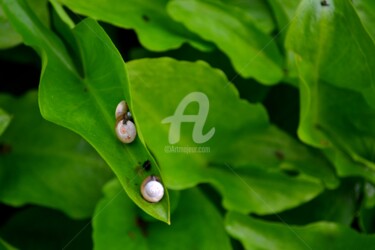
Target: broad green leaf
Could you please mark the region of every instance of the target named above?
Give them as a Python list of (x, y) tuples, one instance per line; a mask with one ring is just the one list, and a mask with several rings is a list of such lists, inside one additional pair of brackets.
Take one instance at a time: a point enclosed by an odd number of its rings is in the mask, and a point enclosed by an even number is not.
[(13, 28), (4, 13), (1, 7), (0, 10), (0, 48), (3, 49), (9, 48), (19, 44), (22, 42), (22, 38)]
[(39, 250), (62, 249), (92, 249), (91, 232), (90, 220), (73, 220), (67, 217), (63, 214), (57, 211), (50, 209), (38, 207), (28, 207), (18, 211), (3, 224), (0, 228), (0, 237), (18, 249), (35, 249)]
[(152, 52), (143, 48), (136, 48), (132, 49), (129, 53), (129, 58), (132, 60), (146, 58), (171, 57), (178, 60), (190, 61), (194, 62), (198, 60), (204, 61), (211, 65), (212, 67), (221, 69), (226, 75), (231, 77), (231, 81), (238, 89), (242, 98), (246, 99), (253, 103), (257, 103), (262, 101), (265, 97), (270, 87), (264, 85), (257, 82), (253, 79), (245, 79), (240, 76), (238, 76), (231, 63), (227, 56), (218, 49), (208, 52), (203, 52), (193, 48), (190, 46), (182, 46), (180, 49), (163, 52)]
[(307, 64), (303, 70), (311, 70), (309, 77), (316, 82), (320, 79), (336, 87), (353, 90), (362, 94), (368, 104), (375, 108), (374, 90), (375, 80), (375, 73), (373, 70), (375, 63), (375, 46), (371, 38), (363, 27), (361, 22), (351, 3), (347, 1), (332, 0), (328, 6), (322, 6), (319, 1), (309, 0), (304, 0), (300, 6), (296, 17), (291, 25), (286, 43), (287, 48), (295, 53), (297, 64)]
[(142, 220), (138, 210), (124, 194), (117, 180), (106, 185), (104, 190), (105, 196), (98, 205), (93, 222), (94, 234), (93, 232), (94, 246), (97, 250), (112, 248), (110, 249), (118, 249), (160, 249), (164, 250), (173, 249), (231, 249), (229, 238), (225, 231), (223, 224), (223, 219), (217, 210), (198, 189), (193, 189), (182, 191), (180, 200), (178, 206), (172, 215), (172, 224), (168, 225), (157, 222), (149, 222)]
[[(21, 35), (16, 32), (9, 21), (2, 8), (0, 6), (0, 49), (6, 49), (17, 45), (22, 43), (22, 39)], [(49, 25), (49, 17), (47, 5), (48, 0), (26, 0), (34, 12), (43, 23), (47, 26)]]
[(284, 223), (295, 225), (303, 225), (321, 221), (326, 221), (338, 223), (349, 226), (352, 225), (354, 219), (357, 215), (362, 193), (361, 192), (361, 185), (358, 179), (348, 179), (350, 178), (342, 180), (339, 187), (333, 190), (326, 190), (317, 197), (310, 201), (295, 208), (273, 215), (263, 216), (266, 220), (280, 221), (280, 217)]
[(166, 11), (166, 5), (169, 0), (148, 1), (150, 0), (129, 0), (125, 1), (119, 0), (99, 1), (101, 0), (89, 1), (63, 0), (57, 0), (61, 3), (77, 13), (88, 16), (95, 19), (107, 22), (120, 27), (135, 30), (142, 45), (148, 49), (154, 51), (163, 51), (180, 47), (183, 43), (187, 42), (194, 47), (206, 51), (212, 48), (211, 44), (203, 40), (193, 33), (188, 31), (184, 26), (174, 21), (168, 15)]
[[(124, 145), (116, 138), (114, 130), (115, 124), (115, 111), (117, 104), (125, 98), (131, 109), (132, 105), (131, 96), (128, 89), (128, 82), (125, 68), (121, 56), (101, 27), (91, 19), (86, 19), (71, 30), (77, 44), (70, 46), (79, 48), (78, 54), (70, 56), (63, 44), (55, 34), (45, 28), (33, 15), (22, 0), (5, 0), (4, 7), (13, 24), (24, 37), (25, 42), (40, 52), (43, 62), (43, 67), (39, 91), (39, 99), (40, 109), (43, 117), (59, 125), (66, 127), (79, 134), (94, 147), (116, 174), (127, 193), (134, 202), (152, 216), (169, 223), (169, 201), (167, 189), (163, 199), (158, 203), (151, 204), (145, 201), (140, 193), (140, 185), (147, 176), (152, 175), (161, 177), (157, 164), (142, 142), (142, 131), (138, 129), (138, 136), (132, 144)], [(147, 160), (151, 161), (152, 169), (148, 172), (143, 171), (141, 165)], [(72, 63), (73, 58), (80, 58), (84, 76), (79, 74), (81, 68)], [(137, 112), (132, 112), (133, 118), (137, 121)]]
[(7, 128), (10, 123), (12, 119), (13, 118), (2, 109), (0, 107), (0, 137), (4, 132), (6, 128)]
[(285, 249), (292, 250), (319, 249), (342, 250), (350, 250), (354, 249), (361, 250), (365, 250), (372, 249), (375, 244), (375, 236), (361, 234), (348, 227), (339, 224), (327, 222), (320, 222), (311, 224), (304, 226), (292, 226), (287, 224), (268, 222), (252, 218), (251, 217), (231, 212), (226, 216), (226, 228), (230, 235), (241, 241), (245, 249)]
[(355, 161), (375, 170), (373, 149), (375, 144), (375, 132), (373, 128), (375, 124), (375, 94), (374, 90), (375, 80), (375, 45), (363, 27), (352, 5), (347, 1), (330, 1), (328, 6), (321, 5), (320, 1), (304, 0), (300, 6), (295, 20), (291, 26), (286, 43), (287, 47), (294, 53), (299, 73), (301, 97), (301, 116), (298, 134), (303, 141), (321, 148), (334, 147), (343, 153), (349, 156)]
[(275, 26), (271, 12), (266, 1), (260, 0), (245, 1), (241, 0), (221, 0), (221, 2), (227, 4), (235, 9), (236, 7), (245, 11), (245, 12), (237, 10), (245, 15), (242, 16), (248, 20), (248, 21), (253, 23), (254, 25), (265, 33), (270, 34), (275, 28)]
[[(169, 58), (136, 60), (128, 63), (127, 65), (134, 101), (133, 110), (137, 115), (137, 121), (147, 140), (147, 144), (162, 167), (166, 185), (173, 189), (182, 189), (202, 183), (211, 183), (222, 193), (226, 208), (244, 212), (271, 213), (295, 206), (311, 199), (321, 192), (325, 185), (331, 188), (337, 185), (337, 181), (329, 165), (320, 154), (309, 150), (275, 127), (270, 125), (264, 108), (260, 105), (251, 104), (239, 98), (235, 88), (230, 84), (221, 71), (211, 68), (205, 63), (180, 62)], [(199, 103), (190, 96), (192, 103), (188, 104), (183, 114), (196, 116), (197, 123), (185, 122), (181, 123), (181, 132), (170, 133), (170, 124), (161, 123), (166, 118), (172, 116), (183, 99), (191, 93), (206, 96), (209, 103)], [(215, 128), (214, 136), (205, 142), (195, 142), (192, 137), (196, 130), (204, 135)], [(201, 109), (206, 109), (209, 114), (198, 117)], [(170, 142), (170, 138), (181, 137), (178, 143)], [(295, 172), (297, 176), (289, 176), (288, 171)]]
[(173, 0), (168, 5), (168, 12), (174, 19), (181, 22), (189, 29), (195, 32), (205, 39), (212, 42), (229, 57), (238, 74), (246, 78), (254, 78), (264, 84), (274, 84), (280, 81), (283, 77), (282, 65), (283, 61), (276, 44), (270, 36), (259, 30), (253, 22), (248, 19), (248, 15), (246, 11), (218, 1), (211, 1), (193, 0), (189, 1), (179, 0)]
[(42, 119), (39, 110), (36, 92), (31, 92), (23, 97), (18, 99), (5, 95), (0, 95), (0, 106), (5, 107), (13, 116), (12, 126), (7, 129), (0, 139), (1, 148), (0, 153), (0, 200), (5, 203), (16, 206), (32, 203), (58, 209), (73, 217), (78, 218), (91, 216), (95, 206), (100, 197), (103, 184), (113, 175), (106, 165), (96, 153), (83, 139), (71, 132)]
[(371, 36), (372, 36), (373, 40), (375, 40), (375, 1), (371, 0), (352, 0), (353, 4), (358, 13), (359, 16), (363, 24)]

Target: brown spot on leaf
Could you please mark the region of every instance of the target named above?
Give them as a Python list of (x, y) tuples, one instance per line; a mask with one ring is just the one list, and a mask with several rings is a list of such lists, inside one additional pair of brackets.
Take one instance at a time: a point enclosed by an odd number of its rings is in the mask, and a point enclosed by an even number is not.
[(285, 158), (285, 156), (283, 152), (279, 150), (277, 150), (276, 152), (275, 150), (275, 155), (278, 160), (284, 160)]
[(144, 169), (140, 166), (142, 165), (137, 165), (134, 169), (135, 174), (139, 175), (137, 176), (142, 176), (142, 175), (144, 171)]
[(147, 15), (142, 15), (142, 19), (146, 22), (149, 22), (150, 19), (149, 18)]
[(322, 128), (320, 124), (316, 124), (314, 125), (317, 130), (322, 130)]
[(322, 139), (321, 141), (320, 139), (320, 144), (323, 146), (329, 146), (330, 144), (331, 143), (327, 140)]
[(130, 231), (128, 233), (129, 238), (134, 239), (135, 239), (135, 235), (136, 236), (134, 232)]
[(11, 145), (4, 143), (0, 143), (0, 154), (9, 154), (12, 150), (12, 149)]
[(146, 237), (147, 237), (148, 233), (147, 231), (148, 227), (148, 224), (143, 220), (139, 217), (136, 218), (136, 222), (137, 228), (138, 226), (141, 231), (143, 236)]

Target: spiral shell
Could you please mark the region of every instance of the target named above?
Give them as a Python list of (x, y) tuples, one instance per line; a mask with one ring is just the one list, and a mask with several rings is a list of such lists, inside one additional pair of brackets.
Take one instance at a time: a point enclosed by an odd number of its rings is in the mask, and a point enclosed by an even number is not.
[(154, 203), (158, 202), (163, 198), (164, 194), (164, 188), (162, 184), (157, 177), (153, 176), (148, 176), (143, 182), (141, 186), (141, 193), (144, 199), (149, 202)]
[(133, 142), (136, 136), (136, 128), (133, 122), (132, 121), (123, 119), (117, 122), (115, 130), (116, 131), (116, 135), (119, 140), (124, 143), (129, 143)]
[(124, 100), (122, 101), (117, 105), (115, 113), (116, 120), (122, 119), (127, 112), (128, 112), (128, 108), (127, 104)]

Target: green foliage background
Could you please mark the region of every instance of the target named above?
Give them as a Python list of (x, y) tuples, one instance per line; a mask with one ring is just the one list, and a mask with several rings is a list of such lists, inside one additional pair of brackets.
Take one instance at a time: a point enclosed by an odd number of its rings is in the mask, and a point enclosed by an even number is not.
[[(106, 1), (46, 0), (0, 0), (0, 57), (1, 61), (0, 110), (0, 247), (6, 249), (315, 249), (375, 249), (375, 5), (373, 0), (266, 0), (158, 0), (110, 0)], [(160, 121), (172, 115), (182, 99), (191, 92), (202, 92), (209, 98), (209, 111), (203, 132), (215, 128), (215, 135), (205, 143), (197, 144), (192, 139), (193, 123), (182, 124), (180, 141), (174, 147), (208, 147), (209, 153), (167, 153), (169, 126)], [(131, 145), (122, 145), (114, 135), (116, 105), (124, 99), (128, 102), (137, 127), (138, 136)], [(139, 189), (142, 182), (149, 175), (159, 176), (167, 189), (160, 203), (150, 204), (142, 198)], [(33, 74), (24, 69), (25, 64), (39, 74), (39, 84), (31, 85)], [(200, 106), (192, 104), (186, 109), (185, 114), (196, 115)], [(141, 165), (146, 159), (151, 161), (151, 171), (144, 170)]]

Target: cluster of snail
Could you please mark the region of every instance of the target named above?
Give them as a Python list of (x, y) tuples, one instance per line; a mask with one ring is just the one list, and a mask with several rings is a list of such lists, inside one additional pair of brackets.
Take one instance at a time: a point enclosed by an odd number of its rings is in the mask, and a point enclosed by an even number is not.
[(122, 142), (125, 143), (129, 143), (133, 142), (136, 136), (136, 128), (131, 114), (125, 101), (122, 101), (117, 105), (115, 113), (116, 119), (116, 127), (115, 129), (117, 138)]
[[(124, 143), (129, 143), (133, 142), (137, 134), (135, 124), (128, 106), (125, 101), (121, 101), (117, 106), (115, 111), (116, 123), (115, 129), (116, 135), (119, 140)], [(164, 188), (158, 177), (151, 175), (145, 179), (142, 183), (140, 188), (143, 198), (147, 201), (153, 203), (159, 202), (163, 198), (164, 194)], [(149, 160), (148, 160), (143, 163), (143, 169), (147, 171), (151, 169), (151, 164)]]

